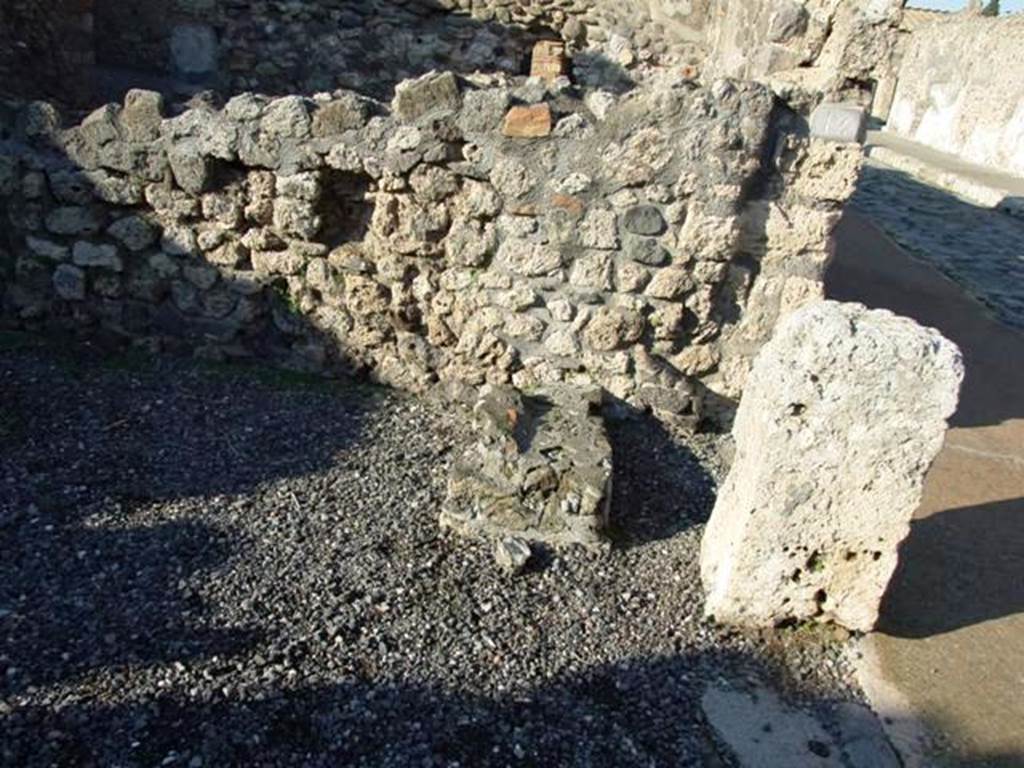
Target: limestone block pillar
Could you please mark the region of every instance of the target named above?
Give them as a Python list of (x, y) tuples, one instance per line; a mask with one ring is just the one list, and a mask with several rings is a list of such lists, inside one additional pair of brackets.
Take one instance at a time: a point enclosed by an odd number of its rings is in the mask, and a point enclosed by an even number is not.
[(881, 599), (897, 563), (897, 548), (909, 531), (911, 517), (920, 502), (924, 476), (943, 443), (948, 418), (954, 413), (964, 369), (959, 349), (939, 333), (884, 310), (869, 310), (862, 305), (823, 301), (801, 308), (782, 321), (753, 364), (734, 424), (736, 459), (719, 495), (702, 542), (701, 574), (707, 596), (706, 611), (720, 621), (751, 626), (772, 626), (790, 620), (833, 621), (854, 630), (870, 630), (876, 622)]

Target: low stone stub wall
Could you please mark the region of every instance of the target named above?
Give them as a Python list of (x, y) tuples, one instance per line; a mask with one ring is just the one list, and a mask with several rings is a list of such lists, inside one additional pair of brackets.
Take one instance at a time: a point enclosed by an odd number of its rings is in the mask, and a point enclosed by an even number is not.
[(959, 16), (918, 30), (911, 36), (899, 74), (899, 80), (887, 127), (890, 131), (967, 160), (1024, 175), (1024, 57), (1024, 15), (996, 18)]
[[(534, 83), (512, 88), (483, 77), (475, 85), (446, 74), (402, 85), (392, 108), (345, 91), (316, 100), (240, 95), (219, 111), (202, 105), (164, 119), (158, 94), (133, 91), (123, 106), (108, 104), (69, 130), (61, 130), (49, 105), (30, 103), (0, 126), (0, 202), (8, 223), (0, 235), (4, 317), (18, 327), (98, 332), (221, 358), (256, 356), (312, 370), (339, 367), (366, 370), (382, 381), (418, 391), (440, 382), (458, 390), (490, 383), (599, 385), (620, 399), (690, 423), (700, 417), (703, 384), (729, 397), (739, 394), (752, 353), (768, 338), (780, 313), (820, 296), (829, 236), (859, 168), (860, 147), (779, 136), (774, 99), (764, 87), (721, 80), (708, 90), (680, 81), (621, 97), (556, 88), (547, 94)], [(503, 137), (502, 122), (511, 101), (541, 101), (554, 114), (552, 135), (530, 140)]]

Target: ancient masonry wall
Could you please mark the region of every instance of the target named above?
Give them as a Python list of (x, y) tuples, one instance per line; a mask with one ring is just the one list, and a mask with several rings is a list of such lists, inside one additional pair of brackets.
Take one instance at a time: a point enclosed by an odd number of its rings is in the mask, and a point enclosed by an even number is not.
[(793, 106), (807, 110), (821, 100), (856, 102), (868, 108), (876, 98), (887, 103), (894, 74), (893, 57), (905, 0), (875, 0), (871, 2), (852, 2), (848, 0), (712, 0), (707, 33), (708, 56), (707, 65), (713, 75), (754, 79), (768, 84)]
[(911, 37), (900, 69), (897, 90), (889, 117), (888, 130), (973, 162), (992, 166), (1001, 170), (1024, 174), (1024, 57), (1024, 15), (995, 18), (958, 16), (916, 31)]
[(694, 59), (701, 48), (709, 0), (681, 3), (653, 0), (619, 3), (608, 0), (552, 0), (540, 4), (498, 0), (254, 0), (242, 3), (229, 0), (10, 0), (0, 12), (0, 49), (24, 53), (6, 64), (13, 77), (0, 81), (0, 94), (34, 97), (42, 93), (21, 76), (35, 77), (35, 63), (62, 56), (71, 38), (63, 23), (88, 11), (96, 32), (73, 48), (93, 52), (103, 67), (155, 72), (233, 93), (249, 90), (275, 94), (324, 92), (343, 87), (387, 97), (396, 81), (437, 68), (467, 73), (479, 70), (524, 73), (532, 43), (541, 38), (562, 38), (575, 51), (587, 49), (611, 66), (626, 67), (645, 61), (677, 62)]
[(780, 134), (777, 107), (767, 88), (722, 80), (706, 90), (682, 79), (617, 97), (593, 91), (581, 102), (563, 79), (546, 88), (538, 79), (512, 89), (494, 77), (465, 82), (446, 72), (401, 84), (391, 107), (346, 91), (319, 98), (236, 96), (222, 110), (200, 105), (166, 118), (158, 94), (138, 90), (64, 131), (52, 106), (39, 102), (0, 115), (0, 284), (5, 322), (24, 328), (55, 327), (84, 334), (100, 333), (219, 358), (260, 357), (307, 369), (354, 368), (414, 392), (440, 383), (459, 391), (492, 381), (527, 389), (552, 382), (602, 386), (614, 396), (669, 419), (696, 420), (706, 387), (732, 398), (739, 392), (752, 355), (764, 343), (780, 314), (820, 295), (830, 233), (857, 174), (860, 147)]

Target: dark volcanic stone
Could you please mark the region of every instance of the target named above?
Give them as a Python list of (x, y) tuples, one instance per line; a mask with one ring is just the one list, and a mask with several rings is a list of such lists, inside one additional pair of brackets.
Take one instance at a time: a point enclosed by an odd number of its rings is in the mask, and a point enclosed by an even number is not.
[(657, 207), (649, 205), (641, 205), (628, 209), (623, 216), (623, 226), (625, 230), (634, 234), (652, 236), (661, 235), (666, 229), (667, 225), (661, 213)]

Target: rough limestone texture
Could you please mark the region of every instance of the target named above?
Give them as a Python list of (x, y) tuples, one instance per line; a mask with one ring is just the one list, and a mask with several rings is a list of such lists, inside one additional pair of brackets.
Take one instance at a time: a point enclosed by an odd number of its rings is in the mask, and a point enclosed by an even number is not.
[(880, 601), (897, 563), (897, 547), (909, 531), (910, 519), (919, 502), (925, 474), (942, 445), (948, 417), (955, 411), (964, 368), (958, 348), (937, 332), (886, 311), (828, 301), (809, 305), (787, 317), (756, 359), (734, 423), (736, 457), (714, 509), (702, 542), (701, 574), (707, 595), (706, 611), (718, 620), (742, 625), (771, 626), (794, 620), (832, 621), (854, 630), (870, 631), (877, 619)]
[[(53, 106), (33, 101), (0, 114), (0, 324), (107, 337), (215, 359), (257, 358), (307, 371), (354, 371), (416, 393), (439, 385), (466, 399), (487, 382), (528, 390), (553, 384), (603, 388), (614, 398), (686, 427), (704, 418), (705, 388), (731, 400), (740, 390), (751, 360), (783, 313), (820, 294), (830, 234), (860, 166), (860, 147), (812, 139), (794, 132), (765, 86), (722, 80), (704, 88), (673, 74), (620, 95), (577, 84), (442, 72), (409, 79), (389, 104), (346, 90), (306, 97), (238, 94), (220, 108), (199, 99), (182, 112), (153, 92), (135, 90), (64, 130)], [(509, 111), (517, 106), (542, 114), (549, 135), (515, 139), (501, 133)], [(56, 268), (67, 261), (83, 274)]]
[(510, 387), (485, 387), (474, 408), (474, 426), (480, 436), (453, 467), (440, 523), (464, 535), (502, 537), (508, 535), (556, 544), (600, 545), (609, 516), (612, 452), (600, 415), (601, 392), (554, 386), (526, 397)]
[(893, 78), (899, 26), (904, 0), (867, 0), (860, 2), (837, 0), (713, 0), (707, 39), (709, 51), (707, 66), (714, 75), (753, 78), (766, 83), (792, 105), (807, 111), (824, 98), (836, 101), (849, 101), (868, 106), (874, 96), (870, 84)]

